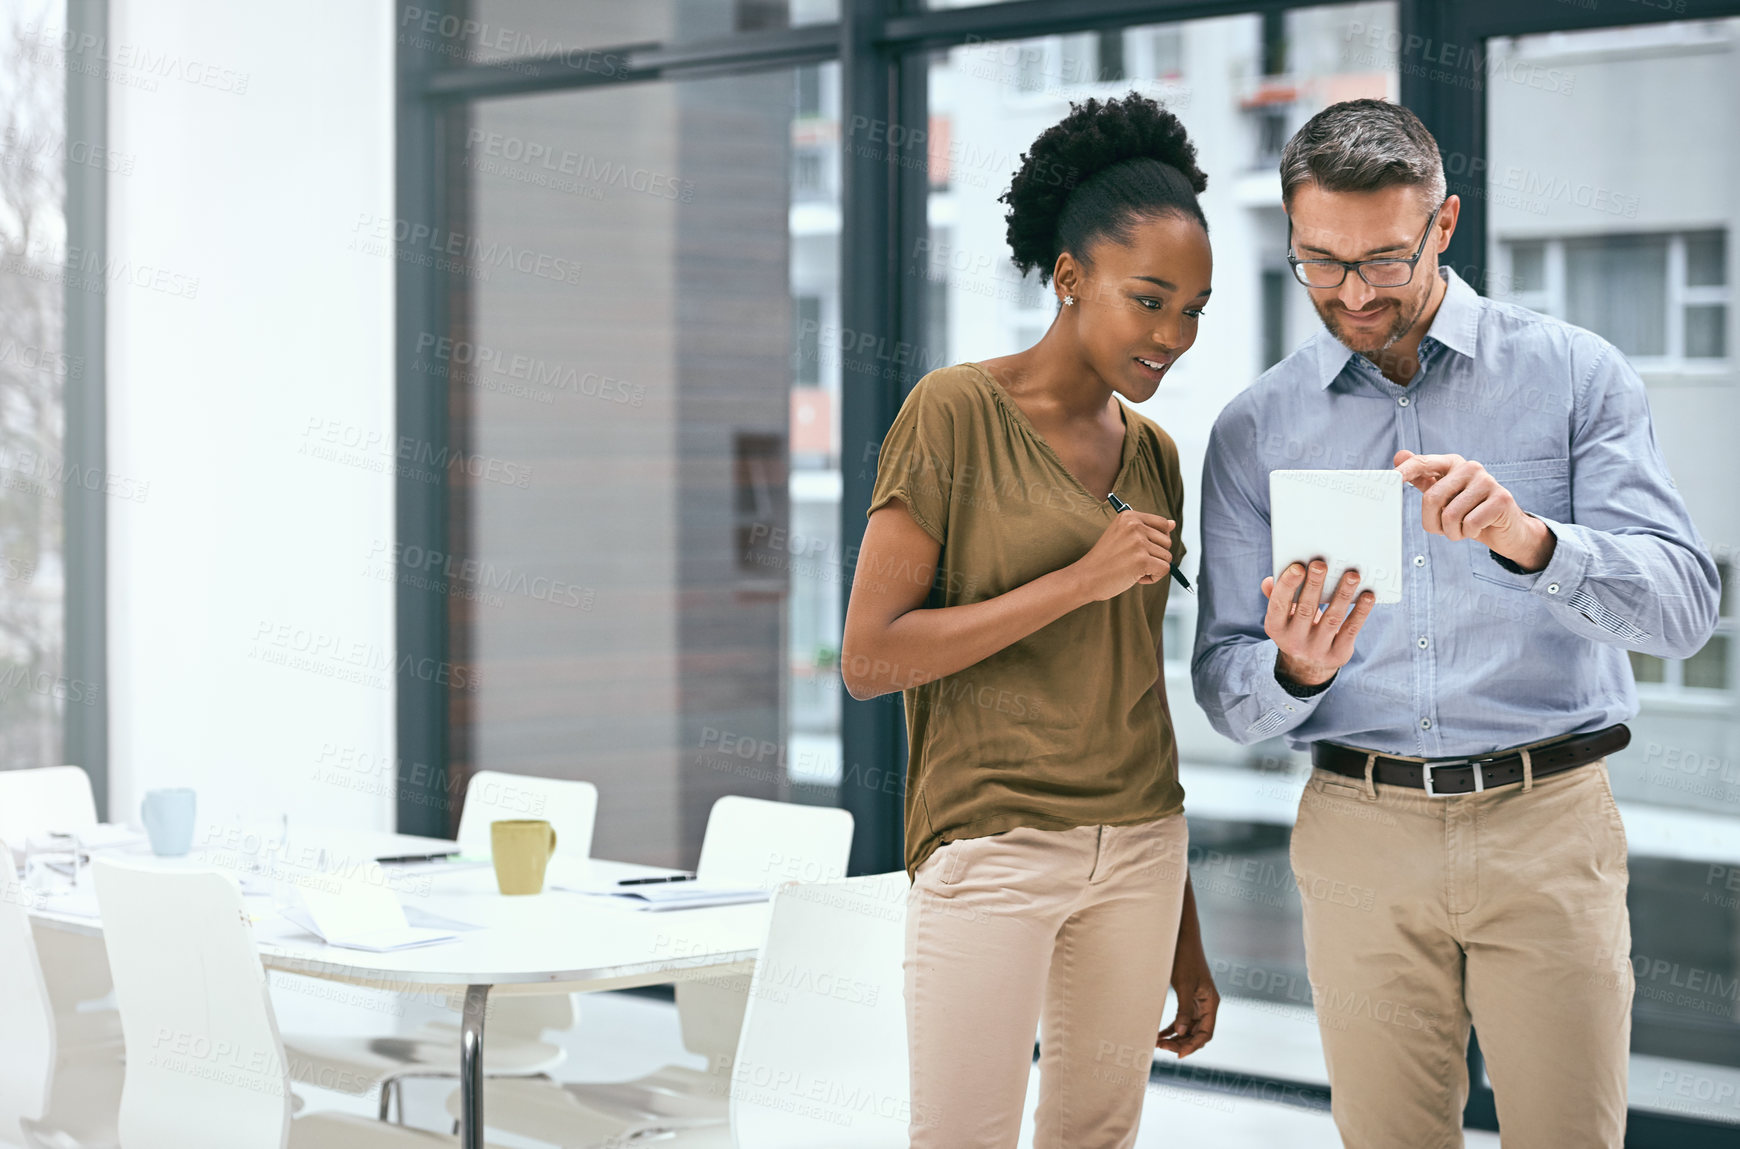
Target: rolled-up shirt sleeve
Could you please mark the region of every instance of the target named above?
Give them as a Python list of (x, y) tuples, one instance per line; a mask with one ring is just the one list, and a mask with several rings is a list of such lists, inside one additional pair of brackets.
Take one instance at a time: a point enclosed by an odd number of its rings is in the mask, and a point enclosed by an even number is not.
[(1664, 658), (1687, 658), (1706, 644), (1719, 618), (1720, 580), (1715, 561), (1693, 524), (1656, 441), (1643, 381), (1612, 344), (1599, 340), (1575, 400), (1571, 454), (1573, 523), (1537, 516), (1556, 535), (1555, 551), (1547, 566), (1533, 575), (1528, 590), (1547, 604), (1552, 618), (1578, 636)]
[(1278, 649), (1263, 629), (1268, 602), (1260, 586), (1272, 569), (1267, 472), (1258, 453), (1255, 422), (1245, 411), (1247, 404), (1236, 400), (1218, 418), (1209, 436), (1201, 484), (1198, 618), (1192, 662), (1194, 695), (1216, 731), (1240, 744), (1250, 744), (1299, 726), (1316, 708), (1328, 690), (1302, 699), (1287, 692), (1274, 675)]

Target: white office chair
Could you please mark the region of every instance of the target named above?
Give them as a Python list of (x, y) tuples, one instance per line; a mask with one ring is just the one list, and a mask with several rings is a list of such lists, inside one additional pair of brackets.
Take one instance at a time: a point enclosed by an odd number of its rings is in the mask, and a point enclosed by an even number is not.
[[(720, 1094), (728, 1094), (728, 1124), (650, 1128), (604, 1142), (571, 1132), (576, 1123), (594, 1120), (595, 1112), (569, 1089), (534, 1081), (498, 1081), (489, 1085), (485, 1111), (492, 1126), (500, 1114), (512, 1115), (514, 1132), (571, 1149), (637, 1144), (637, 1135), (664, 1149), (906, 1149), (910, 1096), (902, 965), (907, 877), (899, 871), (836, 882), (790, 884), (774, 892), (769, 931), (754, 976), (731, 1075), (713, 1079)], [(837, 1100), (807, 1092), (810, 1082), (845, 1082)], [(792, 970), (826, 971), (828, 977), (791, 978)]]
[(123, 1072), (119, 1034), (106, 1044), (94, 1045), (84, 1039), (63, 1043), (39, 952), (37, 936), (25, 911), (30, 895), (20, 887), (6, 851), (6, 843), (0, 839), (0, 1001), (5, 1001), (4, 1024), (0, 1024), (0, 1143), (20, 1143), (33, 1149), (112, 1149), (116, 1144), (116, 1122)]
[(27, 840), (50, 831), (66, 831), (93, 825), (98, 822), (94, 798), (88, 775), (78, 766), (66, 766), (0, 771), (0, 837), (21, 853)]
[[(455, 1078), (459, 1055), (460, 1027), (457, 1019), (432, 1021), (409, 1035), (387, 1037), (287, 1036), (297, 1080), (313, 1083), (339, 1082), (344, 1091), (360, 1093), (380, 1087), (380, 1119), (388, 1119), (397, 1098), (399, 1121), (403, 1120), (403, 1082), (411, 1078)], [(491, 854), (491, 822), (506, 819), (548, 820), (557, 834), (557, 856), (589, 858), (596, 817), (597, 788), (589, 782), (480, 771), (469, 780), (458, 831), (458, 844), (463, 854)], [(563, 1062), (566, 1050), (542, 1038), (545, 1031), (567, 1031), (577, 1022), (577, 1009), (571, 994), (501, 996), (490, 1003), (485, 1060), (485, 1076), (543, 1076)]]
[[(907, 1146), (910, 1092), (903, 967), (906, 904), (909, 882), (904, 870), (843, 881), (789, 886), (777, 891), (769, 937), (759, 961), (733, 1069), (730, 1110), (734, 1141), (747, 1149), (887, 1149)], [(790, 1092), (777, 1083), (818, 1080), (851, 1083), (839, 1097), (792, 1106)], [(792, 970), (828, 971), (828, 978), (790, 978)]]
[[(844, 879), (854, 830), (853, 816), (843, 809), (777, 802), (740, 796), (718, 798), (711, 811), (696, 870), (698, 880), (771, 889), (786, 881), (814, 882)], [(643, 1080), (647, 1092), (606, 1085), (588, 1099), (590, 1104), (616, 1107), (628, 1112), (647, 1110), (674, 1117), (723, 1120), (725, 1115), (715, 1090), (718, 1072), (729, 1065), (739, 1042), (751, 975), (742, 974), (678, 983), (674, 989), (684, 1048), (707, 1057), (707, 1072), (672, 1065)]]
[(318, 1113), (295, 1118), (287, 1054), (279, 1033), (247, 913), (235, 880), (221, 871), (159, 868), (152, 863), (101, 858), (92, 867), (128, 1054), (118, 1128), (125, 1149), (430, 1149), (458, 1144), (453, 1138), (342, 1114)]
[[(119, 1018), (113, 1008), (93, 1007), (112, 991), (105, 954), (100, 938), (54, 930), (42, 930), (34, 935), (38, 958), (54, 1014), (58, 1046), (62, 1054), (69, 1056), (82, 1049), (97, 1051), (112, 1049), (120, 1042)], [(22, 859), (25, 843), (31, 838), (93, 826), (99, 821), (89, 776), (79, 766), (66, 766), (0, 771), (0, 839), (9, 843), (12, 851), (0, 857), (0, 864)]]
[[(626, 1131), (721, 1126), (729, 1119), (724, 1088), (743, 1025), (751, 974), (732, 974), (676, 983), (675, 996), (684, 1047), (706, 1058), (706, 1070), (671, 1064), (627, 1082), (583, 1082), (561, 1086), (579, 1114), (605, 1114), (615, 1117)], [(725, 796), (714, 802), (696, 869), (698, 880), (771, 889), (787, 881), (813, 882), (844, 877), (854, 829), (851, 813), (840, 809), (769, 801), (739, 796)], [(486, 1111), (497, 1128), (542, 1137), (513, 1122), (514, 1100), (495, 1103), (487, 1093)]]
[(491, 854), (491, 823), (498, 820), (539, 819), (549, 821), (557, 835), (556, 855), (584, 859), (590, 857), (598, 798), (597, 787), (588, 782), (480, 770), (469, 779), (457, 834), (458, 845), (463, 853), (483, 855)]
[(13, 1140), (20, 1138), (19, 1120), (42, 1118), (47, 1107), (56, 1055), (54, 1020), (31, 929), (23, 904), (25, 898), (9, 855), (0, 855), (0, 954), (0, 999), (6, 1002), (6, 1022), (0, 1026), (0, 1139)]

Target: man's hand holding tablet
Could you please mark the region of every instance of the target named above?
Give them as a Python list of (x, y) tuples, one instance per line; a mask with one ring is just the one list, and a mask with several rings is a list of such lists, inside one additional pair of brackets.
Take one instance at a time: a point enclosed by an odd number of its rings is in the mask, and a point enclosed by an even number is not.
[(1358, 572), (1349, 570), (1328, 597), (1324, 597), (1327, 566), (1320, 558), (1308, 564), (1292, 563), (1278, 577), (1265, 577), (1262, 588), (1269, 601), (1263, 629), (1278, 647), (1277, 672), (1300, 686), (1324, 685), (1351, 659), (1357, 634), (1377, 601), (1372, 591), (1358, 592)]
[[(1322, 687), (1351, 659), (1355, 638), (1379, 597), (1369, 589), (1361, 591), (1358, 569), (1350, 566), (1329, 586), (1329, 564), (1319, 555), (1308, 562), (1293, 561), (1263, 582), (1262, 590), (1269, 601), (1264, 630), (1278, 647), (1276, 669), (1283, 682), (1303, 687)], [(1422, 493), (1422, 526), (1426, 531), (1456, 541), (1471, 541), (1485, 546), (1523, 571), (1543, 570), (1553, 555), (1557, 539), (1545, 524), (1522, 509), (1513, 497), (1481, 464), (1453, 454), (1421, 455), (1402, 449), (1392, 460), (1403, 481)], [(1271, 475), (1275, 502), (1285, 487), (1278, 480), (1318, 481), (1355, 472), (1277, 472)], [(1295, 498), (1287, 508), (1276, 507), (1277, 562), (1287, 557), (1280, 551), (1281, 518), (1295, 519), (1300, 509)], [(1383, 600), (1393, 601), (1393, 590)]]
[(1304, 697), (1325, 687), (1352, 657), (1354, 639), (1377, 603), (1399, 602), (1402, 595), (1403, 479), (1395, 470), (1275, 470), (1270, 473), (1271, 554), (1274, 574), (1262, 582), (1269, 601), (1263, 629), (1277, 645), (1276, 678), (1289, 692)]

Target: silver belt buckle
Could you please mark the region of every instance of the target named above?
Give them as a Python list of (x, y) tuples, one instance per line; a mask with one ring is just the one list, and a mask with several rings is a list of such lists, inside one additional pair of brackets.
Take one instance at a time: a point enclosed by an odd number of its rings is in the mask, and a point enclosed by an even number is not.
[(1460, 796), (1451, 794), (1443, 794), (1435, 791), (1432, 784), (1432, 773), (1433, 769), (1466, 766), (1472, 767), (1474, 786), (1471, 793), (1481, 793), (1485, 788), (1482, 766), (1496, 761), (1506, 755), (1499, 754), (1421, 763), (1423, 785), (1426, 796), (1434, 798)]

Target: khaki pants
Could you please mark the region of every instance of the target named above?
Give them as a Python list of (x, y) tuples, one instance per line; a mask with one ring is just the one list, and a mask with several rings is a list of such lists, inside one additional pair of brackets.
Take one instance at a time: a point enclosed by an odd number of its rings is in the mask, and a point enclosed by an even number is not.
[(1084, 826), (1058, 832), (1026, 828), (944, 844), (917, 868), (909, 895), (904, 969), (912, 1084), (911, 1146), (915, 1149), (1012, 1149), (1017, 1143), (1037, 1026), (1042, 1050), (1034, 1149), (1121, 1149), (1133, 1145), (1167, 995), (1187, 869), (1187, 830), (1181, 814), (1131, 826)]
[(1532, 782), (1445, 798), (1315, 770), (1305, 790), (1291, 844), (1292, 866), (1301, 891), (1307, 964), (1331, 1084), (1333, 1116), (1347, 1149), (1440, 1149), (1462, 1145), (1461, 1115), (1467, 1095), (1466, 1044), (1472, 1019), (1492, 1082), (1505, 1149), (1619, 1149), (1623, 1141), (1632, 994), (1625, 835), (1603, 760)]

